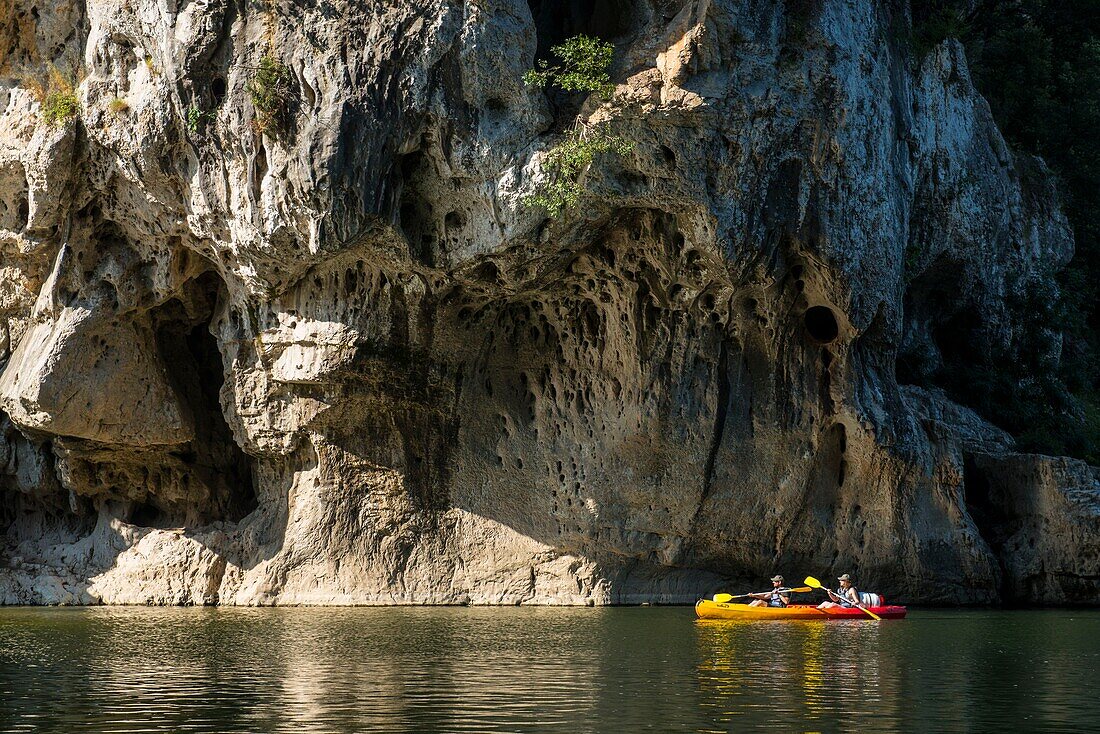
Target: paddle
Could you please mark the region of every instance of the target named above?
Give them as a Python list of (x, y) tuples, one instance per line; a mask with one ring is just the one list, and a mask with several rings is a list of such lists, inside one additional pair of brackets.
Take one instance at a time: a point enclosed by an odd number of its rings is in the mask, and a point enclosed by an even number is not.
[[(753, 594), (748, 594), (732, 595), (724, 593), (720, 593), (713, 596), (713, 601), (717, 603), (726, 603), (733, 599), (751, 596)], [(784, 588), (776, 589), (770, 591), (787, 592), (794, 592), (803, 593), (812, 591), (811, 587)], [(770, 592), (756, 592), (759, 593), (772, 593)]]
[[(868, 609), (860, 604), (848, 600), (844, 600), (848, 603), (863, 611), (875, 620), (881, 621), (881, 617), (872, 612)], [(811, 587), (823, 590), (829, 592), (815, 577), (807, 577), (804, 581), (805, 584)]]

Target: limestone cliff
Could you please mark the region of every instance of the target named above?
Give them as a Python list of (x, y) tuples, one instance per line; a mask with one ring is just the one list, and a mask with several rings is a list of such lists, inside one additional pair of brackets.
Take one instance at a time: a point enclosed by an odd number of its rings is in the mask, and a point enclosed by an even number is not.
[[(1007, 303), (1049, 282), (1072, 255), (1073, 242), (1044, 164), (1009, 150), (971, 82), (962, 46), (948, 40), (919, 58), (906, 41), (906, 3), (713, 0), (246, 2), (239, 0), (0, 0), (0, 522), (0, 601), (8, 603), (597, 603), (677, 601), (772, 573), (857, 574), (861, 585), (910, 602), (1096, 602), (1100, 596), (1100, 486), (1095, 469), (1071, 460), (1014, 454), (1012, 438), (937, 391), (899, 384), (897, 362), (918, 374), (968, 350), (1011, 349), (1021, 325)], [(523, 201), (546, 176), (545, 154), (575, 117), (600, 120), (634, 145), (627, 155), (600, 157), (586, 175), (584, 203), (552, 219)], [(551, 45), (580, 32), (616, 43), (612, 99), (552, 97), (521, 79)], [(271, 63), (286, 71), (277, 108), (255, 100), (256, 77)]]

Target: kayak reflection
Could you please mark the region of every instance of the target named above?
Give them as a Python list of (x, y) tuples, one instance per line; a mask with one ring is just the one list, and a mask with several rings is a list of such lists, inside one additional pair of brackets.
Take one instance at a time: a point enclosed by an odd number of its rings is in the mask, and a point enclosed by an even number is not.
[(843, 728), (858, 728), (873, 721), (876, 727), (888, 727), (900, 717), (896, 702), (899, 665), (894, 657), (880, 653), (881, 626), (860, 621), (841, 621), (825, 625), (813, 621), (769, 622), (713, 620), (696, 620), (699, 651), (698, 679), (701, 703), (724, 732), (781, 720), (792, 730), (834, 730), (843, 723)]

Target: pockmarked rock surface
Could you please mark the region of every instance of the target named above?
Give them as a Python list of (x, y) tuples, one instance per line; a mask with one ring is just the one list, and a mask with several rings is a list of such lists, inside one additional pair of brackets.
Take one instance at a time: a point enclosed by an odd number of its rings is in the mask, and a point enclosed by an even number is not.
[[(0, 0), (0, 603), (309, 604), (466, 603), (596, 604), (683, 600), (771, 575), (856, 573), (860, 586), (899, 601), (1096, 603), (1100, 596), (1097, 469), (1064, 459), (1014, 454), (1012, 438), (936, 390), (899, 384), (899, 358), (911, 374), (929, 373), (968, 350), (1012, 350), (1023, 324), (1009, 303), (1051, 285), (1074, 245), (1045, 165), (1009, 150), (971, 81), (962, 47), (949, 39), (919, 58), (909, 42), (906, 3), (680, 0), (559, 4), (520, 0), (278, 3)], [(600, 155), (585, 176), (582, 204), (551, 220), (524, 201), (547, 176), (544, 156), (578, 115), (634, 143), (626, 155)], [(615, 42), (614, 93), (609, 100), (550, 96), (521, 78), (555, 43), (580, 32)], [(278, 107), (264, 110), (252, 99), (263, 69), (279, 71)], [(54, 114), (71, 88), (77, 114)]]

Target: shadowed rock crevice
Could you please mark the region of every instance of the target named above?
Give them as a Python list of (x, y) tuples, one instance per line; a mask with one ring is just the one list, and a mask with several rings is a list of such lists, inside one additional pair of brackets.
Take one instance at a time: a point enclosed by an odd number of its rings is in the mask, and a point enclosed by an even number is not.
[(393, 167), (398, 174), (396, 187), (399, 192), (396, 210), (398, 227), (408, 243), (410, 257), (415, 262), (431, 267), (436, 263), (438, 249), (441, 243), (439, 221), (445, 214), (435, 211), (428, 189), (439, 184), (439, 174), (428, 155), (421, 150), (398, 157)]
[(446, 364), (437, 363), (426, 350), (409, 347), (406, 341), (396, 340), (385, 344), (362, 343), (358, 345), (353, 359), (333, 377), (348, 391), (356, 395), (322, 417), (320, 425), (328, 428), (334, 445), (351, 456), (362, 456), (380, 467), (390, 467), (402, 474), (404, 491), (417, 509), (426, 512), (442, 510), (449, 506), (449, 494), (451, 454), (459, 419), (454, 410), (458, 379)]
[(28, 189), (23, 166), (17, 162), (0, 163), (0, 191), (6, 192), (0, 200), (0, 230), (6, 230), (17, 233), (22, 231), (27, 226), (29, 213)]
[(1002, 600), (1010, 604), (1094, 604), (1100, 589), (1100, 574), (1094, 572), (1094, 565), (1100, 558), (1094, 541), (1100, 526), (1100, 470), (1074, 459), (1017, 454), (973, 453), (965, 457), (966, 507), (997, 558), (1000, 571), (1000, 591)]
[(729, 348), (726, 342), (723, 338), (721, 345), (716, 371), (717, 377), (717, 394), (715, 419), (712, 437), (704, 470), (704, 485), (700, 500), (700, 508), (707, 500), (711, 492), (716, 458), (723, 439), (725, 430), (731, 396), (731, 388), (729, 374)]
[[(152, 312), (151, 319), (155, 325), (157, 348), (168, 378), (194, 429), (194, 437), (185, 445), (170, 451), (169, 456), (180, 463), (189, 480), (202, 487), (208, 504), (206, 518), (237, 521), (255, 509), (257, 503), (250, 459), (235, 442), (221, 405), (220, 395), (224, 379), (224, 367), (216, 339), (209, 329), (215, 311), (226, 297), (224, 285), (216, 274), (207, 271), (186, 286), (187, 304), (175, 298)], [(136, 509), (131, 521), (137, 524), (157, 525), (158, 518), (156, 490), (152, 487), (152, 498)]]
[(1009, 509), (999, 505), (991, 486), (989, 477), (973, 454), (964, 454), (963, 475), (964, 498), (966, 509), (983, 539), (990, 547), (998, 561), (1002, 575), (1000, 592), (1005, 601), (1012, 601), (1011, 590), (1006, 587), (1007, 580), (1004, 576), (1003, 546), (1006, 537), (1012, 533), (1011, 519), (1007, 513)]

